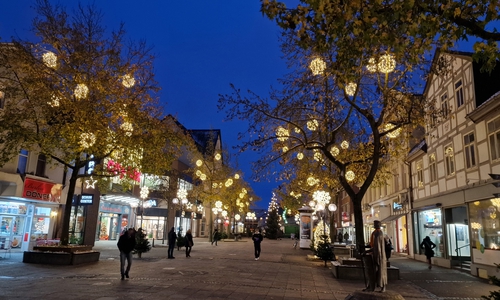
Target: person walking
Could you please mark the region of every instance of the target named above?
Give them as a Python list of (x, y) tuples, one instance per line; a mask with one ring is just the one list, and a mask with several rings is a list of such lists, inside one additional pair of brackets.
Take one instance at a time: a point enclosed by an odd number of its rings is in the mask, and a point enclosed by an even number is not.
[[(385, 242), (384, 235), (381, 229), (381, 222), (375, 219), (374, 224), (374, 230), (371, 235), (370, 240), (370, 245), (372, 250), (373, 268), (374, 268), (375, 282), (376, 285), (381, 288), (380, 292), (385, 292), (388, 280), (387, 275), (387, 263), (385, 251)], [(374, 286), (371, 286), (371, 290), (374, 291)]]
[(343, 238), (344, 238), (346, 244), (347, 244), (349, 239), (349, 235), (347, 232), (345, 233)]
[(213, 233), (211, 245), (212, 244), (213, 245), (215, 241), (215, 243), (216, 247), (217, 245), (217, 244), (219, 237), (218, 229), (216, 228)]
[[(125, 277), (129, 279), (129, 272), (131, 267), (132, 261), (132, 251), (134, 250), (136, 243), (135, 232), (135, 228), (129, 228), (126, 233), (120, 236), (117, 245), (120, 252), (120, 266), (121, 280), (124, 280)], [(125, 270), (125, 261), (127, 261), (127, 266)]]
[(185, 236), (185, 240), (186, 246), (185, 244), (186, 250), (186, 257), (190, 257), (190, 253), (193, 245), (194, 245), (193, 238), (191, 231), (191, 229), (188, 229)]
[(255, 260), (259, 260), (260, 255), (261, 251), (261, 243), (263, 239), (263, 237), (261, 233), (261, 231), (260, 229), (254, 233), (252, 237), (254, 244)]
[(391, 240), (391, 238), (386, 234), (384, 238), (385, 242), (385, 252), (387, 261), (389, 261), (393, 248)]
[(177, 236), (175, 232), (175, 228), (173, 227), (172, 227), (168, 234), (168, 259), (174, 259), (173, 253), (175, 246), (177, 238)]
[(341, 243), (343, 242), (343, 237), (342, 232), (339, 231), (338, 236), (338, 242)]
[(437, 246), (431, 241), (429, 236), (426, 236), (420, 245), (421, 248), (424, 248), (424, 253), (426, 257), (428, 264), (428, 269), (430, 269), (432, 268), (432, 264), (431, 259), (434, 255), (435, 254), (433, 249)]

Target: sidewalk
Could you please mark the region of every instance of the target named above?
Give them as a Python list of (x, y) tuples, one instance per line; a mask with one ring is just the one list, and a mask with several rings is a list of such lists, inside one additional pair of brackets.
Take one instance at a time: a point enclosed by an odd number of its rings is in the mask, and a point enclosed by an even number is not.
[[(135, 259), (130, 273), (130, 279), (121, 281), (119, 271), (119, 257), (115, 241), (107, 241), (97, 242), (95, 249), (101, 251), (101, 260), (97, 263), (74, 266), (55, 266), (22, 264), (22, 253), (13, 253), (10, 259), (0, 259), (0, 299), (97, 299), (101, 300), (122, 299), (344, 299), (349, 295), (364, 288), (363, 278), (356, 280), (338, 280), (334, 278), (329, 268), (325, 268), (323, 262), (306, 261), (310, 250), (292, 249), (293, 241), (288, 239), (275, 241), (264, 239), (262, 246), (262, 254), (260, 260), (254, 261), (252, 241), (245, 239), (237, 242), (219, 241), (218, 246), (212, 245), (205, 239), (195, 239), (191, 258), (186, 258), (183, 251), (174, 250), (175, 259), (166, 259), (166, 246), (155, 243), (156, 247), (144, 254), (142, 259)], [(400, 268), (401, 280), (389, 282), (388, 291), (398, 293), (407, 299), (480, 299), (481, 295), (488, 295), (490, 290), (496, 290), (500, 288), (489, 284), (483, 280), (455, 270), (435, 267), (430, 271), (424, 263), (403, 257), (392, 257), (391, 264)]]

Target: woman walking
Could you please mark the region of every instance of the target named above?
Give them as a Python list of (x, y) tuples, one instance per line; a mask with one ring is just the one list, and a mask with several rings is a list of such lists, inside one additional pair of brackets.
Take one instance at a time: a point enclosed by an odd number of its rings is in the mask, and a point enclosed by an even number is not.
[(193, 245), (194, 245), (193, 238), (191, 231), (191, 229), (188, 229), (185, 236), (186, 243), (185, 248), (186, 246), (186, 257), (190, 257), (190, 253)]
[(432, 267), (431, 259), (434, 255), (434, 251), (433, 249), (437, 246), (430, 240), (429, 236), (426, 236), (420, 245), (421, 248), (424, 248), (424, 253), (427, 259), (428, 265), (429, 263), (428, 269), (431, 269)]

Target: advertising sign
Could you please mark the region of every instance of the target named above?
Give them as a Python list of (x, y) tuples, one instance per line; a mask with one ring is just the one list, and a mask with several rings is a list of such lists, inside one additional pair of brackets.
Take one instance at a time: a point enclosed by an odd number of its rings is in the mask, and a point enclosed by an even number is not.
[(80, 200), (80, 205), (91, 205), (93, 204), (93, 200), (94, 196), (93, 194), (82, 194)]
[(312, 217), (311, 213), (305, 213), (301, 212), (300, 215), (300, 248), (309, 248), (311, 240), (312, 234)]
[(59, 202), (61, 194), (61, 185), (26, 177), (24, 181), (23, 197), (25, 198), (37, 200), (42, 201), (55, 202)]

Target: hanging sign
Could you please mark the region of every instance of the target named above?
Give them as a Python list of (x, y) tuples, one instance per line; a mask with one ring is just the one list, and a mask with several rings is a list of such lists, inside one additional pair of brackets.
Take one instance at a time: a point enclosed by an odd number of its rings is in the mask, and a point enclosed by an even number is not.
[(24, 183), (24, 187), (22, 197), (42, 201), (55, 202), (59, 202), (61, 194), (61, 185), (26, 177)]

